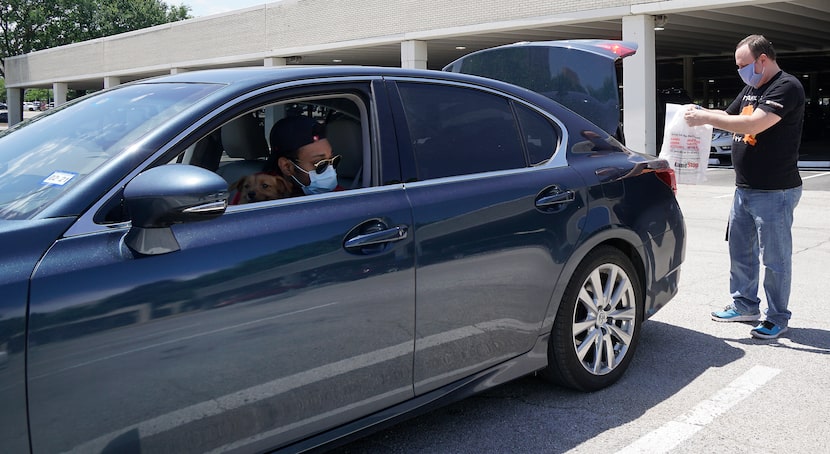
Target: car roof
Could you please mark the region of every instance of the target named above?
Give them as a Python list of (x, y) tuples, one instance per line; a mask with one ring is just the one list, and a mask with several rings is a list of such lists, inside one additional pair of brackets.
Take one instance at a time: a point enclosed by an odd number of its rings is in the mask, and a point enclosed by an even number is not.
[(465, 83), (485, 87), (506, 93), (548, 110), (557, 111), (564, 108), (561, 104), (529, 89), (498, 80), (475, 75), (434, 70), (387, 67), (338, 65), (296, 66), (292, 65), (279, 67), (241, 67), (201, 70), (157, 77), (133, 82), (115, 87), (114, 89), (137, 84), (176, 83), (210, 83), (226, 85), (226, 89), (220, 90), (225, 93), (219, 96), (224, 98), (282, 83), (309, 79), (340, 78), (420, 78)]
[(277, 83), (311, 78), (332, 77), (421, 77), (435, 79), (443, 79), (490, 84), (500, 82), (474, 76), (462, 75), (433, 70), (428, 70), (385, 67), (334, 65), (328, 66), (315, 66), (248, 67), (212, 69), (180, 73), (175, 75), (167, 75), (135, 82), (136, 83), (212, 83), (252, 87)]

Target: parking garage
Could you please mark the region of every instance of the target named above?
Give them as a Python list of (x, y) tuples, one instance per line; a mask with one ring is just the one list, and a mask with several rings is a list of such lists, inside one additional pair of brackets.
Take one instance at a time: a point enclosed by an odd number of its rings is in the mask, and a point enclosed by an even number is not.
[(830, 85), (830, 3), (825, 0), (768, 1), (764, 0), (675, 0), (643, 3), (635, 0), (587, 0), (579, 2), (555, 2), (532, 0), (517, 3), (498, 1), (461, 1), (449, 5), (444, 1), (318, 0), (284, 1), (173, 23), (100, 39), (8, 58), (5, 67), (10, 123), (20, 122), (26, 88), (52, 88), (56, 105), (65, 102), (71, 92), (96, 90), (144, 78), (184, 71), (231, 66), (274, 66), (304, 64), (354, 64), (439, 69), (462, 55), (485, 48), (518, 42), (572, 39), (621, 39), (638, 43), (638, 54), (623, 61), (623, 119), (629, 146), (656, 154), (658, 92), (662, 90), (682, 91), (699, 104), (723, 108), (740, 90), (741, 82), (735, 71), (733, 54), (735, 43), (748, 34), (762, 33), (774, 42), (782, 68), (802, 79), (808, 99), (803, 152), (830, 149), (827, 122)]

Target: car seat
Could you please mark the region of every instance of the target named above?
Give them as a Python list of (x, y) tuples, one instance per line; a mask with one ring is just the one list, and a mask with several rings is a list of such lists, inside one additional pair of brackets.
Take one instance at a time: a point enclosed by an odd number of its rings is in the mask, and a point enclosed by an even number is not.
[(328, 122), (326, 126), (326, 136), (331, 144), (334, 155), (341, 155), (341, 161), (337, 168), (338, 182), (341, 187), (348, 189), (358, 188), (362, 186), (363, 154), (363, 136), (360, 121), (349, 117), (341, 116)]
[(238, 159), (221, 163), (216, 172), (230, 184), (235, 182), (244, 176), (262, 171), (269, 155), (269, 149), (265, 137), (263, 128), (258, 119), (251, 114), (247, 114), (224, 125), (221, 129), (221, 141), (225, 154), (229, 157)]
[(192, 155), (188, 163), (216, 172), (220, 163), (223, 149), (221, 144), (220, 131), (217, 130), (200, 139), (193, 147)]

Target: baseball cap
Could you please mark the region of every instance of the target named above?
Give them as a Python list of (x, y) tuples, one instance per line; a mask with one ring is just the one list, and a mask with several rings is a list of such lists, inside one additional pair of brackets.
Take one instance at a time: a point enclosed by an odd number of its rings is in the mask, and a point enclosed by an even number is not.
[(292, 156), (300, 148), (323, 138), (325, 138), (325, 127), (317, 121), (307, 116), (298, 115), (286, 117), (278, 121), (272, 128), (270, 134), (270, 141), (272, 152), (277, 156)]

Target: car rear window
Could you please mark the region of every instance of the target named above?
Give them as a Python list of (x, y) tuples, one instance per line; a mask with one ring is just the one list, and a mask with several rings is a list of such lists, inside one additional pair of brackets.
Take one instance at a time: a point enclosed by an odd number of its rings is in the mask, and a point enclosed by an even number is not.
[(534, 166), (544, 164), (552, 157), (555, 152), (559, 142), (559, 134), (549, 121), (538, 113), (522, 105), (516, 105), (516, 110), (522, 132), (522, 136), (524, 140), (527, 151), (530, 164)]

